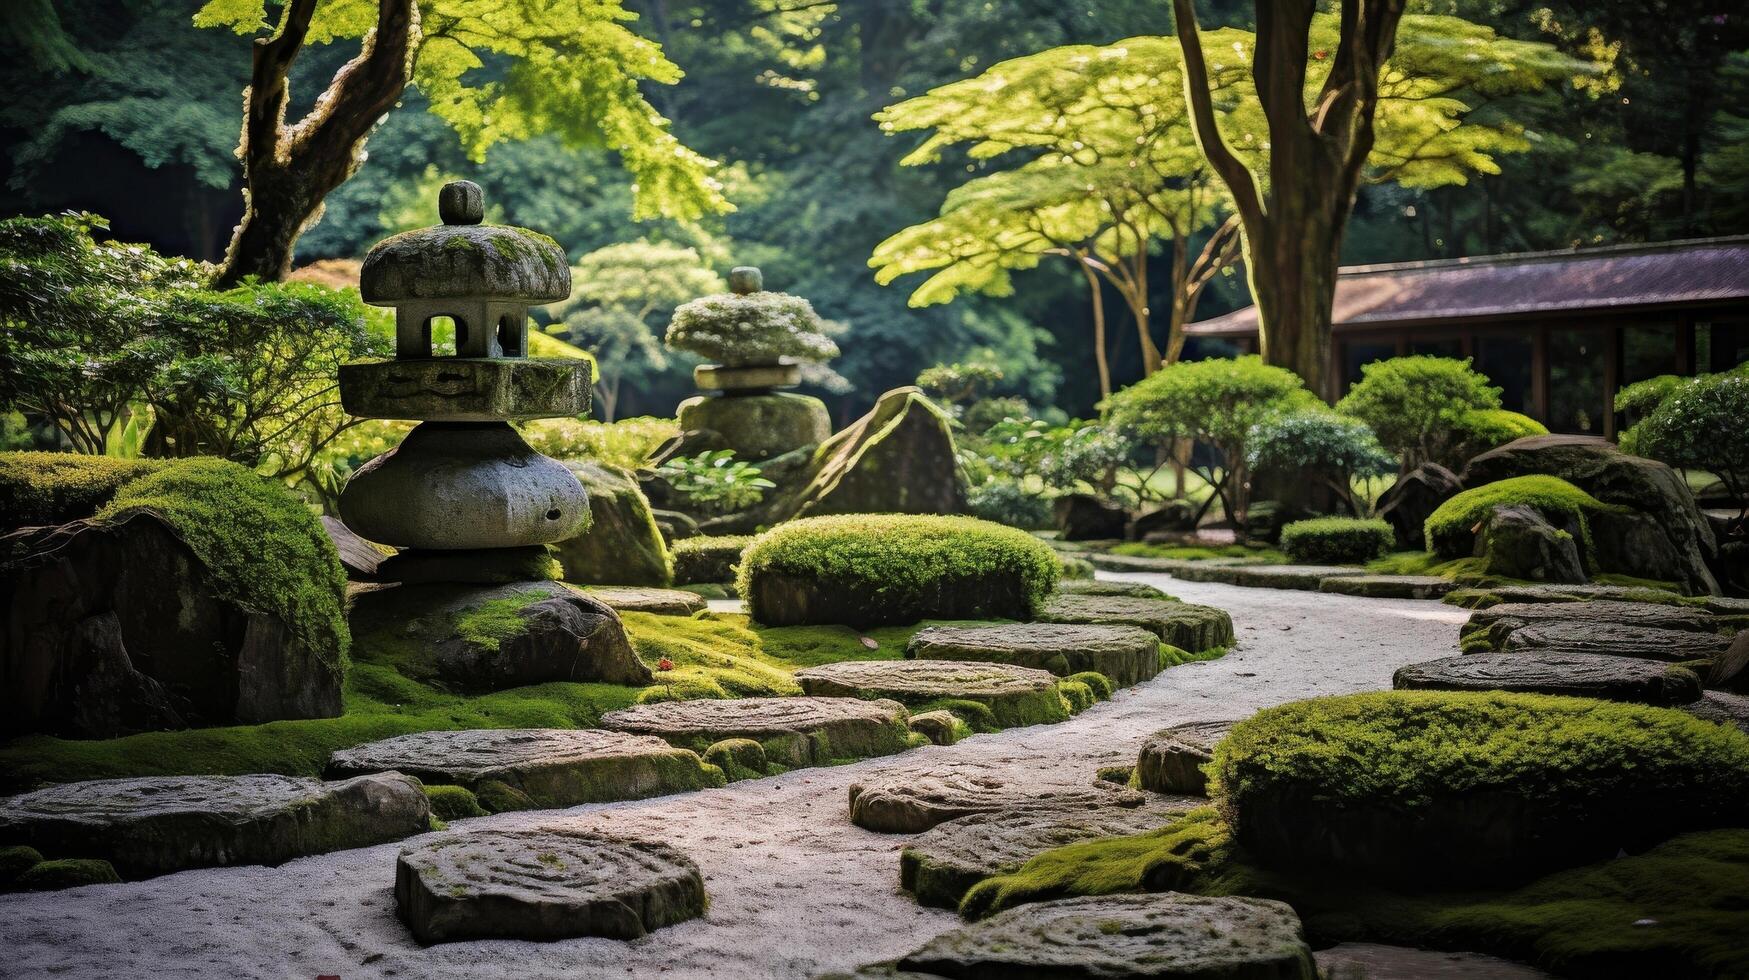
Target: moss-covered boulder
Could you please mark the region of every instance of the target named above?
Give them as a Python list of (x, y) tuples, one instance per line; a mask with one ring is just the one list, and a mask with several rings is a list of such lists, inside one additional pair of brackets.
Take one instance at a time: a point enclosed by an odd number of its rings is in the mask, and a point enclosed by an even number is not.
[(727, 700), (692, 700), (648, 703), (608, 713), (600, 720), (603, 729), (657, 737), (673, 745), (702, 752), (727, 739), (748, 739), (760, 744), (769, 763), (785, 767), (815, 765), (892, 754), (912, 747), (912, 736), (906, 726), (908, 711), (896, 701), (841, 697), (768, 697)]
[[(0, 540), (0, 609), (8, 628), (0, 632), (0, 659), (9, 682), (0, 687), (0, 722), (9, 732), (43, 732), (72, 737), (109, 737), (147, 730), (337, 716), (350, 636), (343, 613), (346, 581), (333, 545), (309, 510), (282, 486), (235, 464), (213, 459), (190, 459), (162, 466), (111, 489), (109, 501), (91, 518), (57, 526), (22, 530)], [(78, 467), (50, 467), (58, 484)], [(116, 473), (98, 464), (106, 480)]]
[(166, 465), (162, 460), (125, 459), (56, 452), (0, 452), (0, 531), (22, 527), (56, 525), (91, 517), (114, 497), (119, 488)]
[(846, 661), (798, 670), (796, 680), (808, 695), (824, 697), (851, 697), (894, 700), (907, 705), (920, 705), (943, 700), (968, 701), (985, 706), (995, 725), (1003, 728), (1060, 722), (1070, 716), (1071, 708), (1056, 678), (1047, 671), (996, 663), (918, 660), (914, 661)]
[(1582, 584), (1589, 580), (1576, 532), (1583, 528), (1575, 522), (1569, 527), (1558, 527), (1534, 508), (1522, 505), (1497, 505), (1484, 517), (1477, 550), (1486, 560), (1486, 570), (1489, 574), (1518, 579), (1566, 584)]
[(1036, 538), (1021, 531), (973, 518), (913, 515), (864, 515), (814, 518), (784, 524), (758, 537), (743, 553), (737, 588), (755, 620), (770, 625), (844, 624), (862, 626), (911, 623), (923, 619), (1027, 618), (1055, 585), (1059, 565), (1052, 551)]
[(585, 460), (570, 460), (565, 464), (581, 483), (588, 495), (591, 519), (584, 533), (554, 545), (555, 555), (562, 566), (566, 581), (584, 584), (621, 585), (668, 585), (671, 572), (669, 552), (638, 481), (630, 471), (612, 465)]
[(723, 535), (719, 536), (698, 536), (677, 541), (671, 548), (673, 563), (673, 580), (676, 585), (723, 583), (734, 581), (743, 550), (752, 542), (753, 537), (746, 535)]
[(1048, 671), (1062, 678), (1090, 670), (1110, 679), (1106, 683), (1126, 687), (1154, 677), (1160, 670), (1159, 637), (1140, 626), (1075, 624), (1024, 623), (987, 626), (933, 626), (917, 632), (906, 647), (906, 656), (923, 660), (972, 661), (1014, 665)]
[(1749, 817), (1749, 735), (1675, 711), (1592, 700), (1528, 695), (1397, 691), (1314, 699), (1270, 708), (1236, 725), (1214, 751), (1217, 803), (1246, 852), (1265, 865), (1384, 880), (1409, 888), (1465, 884), (1498, 884), (1647, 847), (1681, 832), (1740, 824)]
[(1166, 643), (1183, 650), (1195, 652), (1231, 645), (1234, 641), (1232, 622), (1228, 614), (1214, 607), (1180, 602), (1117, 596), (1058, 595), (1050, 597), (1038, 610), (1036, 618), (1044, 623), (1130, 625), (1148, 629)]
[(937, 709), (912, 714), (908, 722), (908, 726), (912, 732), (921, 735), (934, 745), (952, 745), (971, 733), (970, 726), (952, 711), (945, 709)]
[(799, 517), (838, 514), (900, 513), (907, 514), (962, 514), (968, 512), (966, 479), (957, 461), (949, 417), (915, 387), (886, 391), (867, 414), (819, 445), (807, 469), (796, 479), (798, 490), (780, 495), (764, 516), (768, 523)]
[(1425, 527), (1428, 550), (1444, 558), (1461, 558), (1477, 553), (1476, 534), (1497, 507), (1530, 508), (1557, 526), (1571, 529), (1583, 559), (1591, 556), (1590, 517), (1611, 508), (1574, 485), (1554, 476), (1530, 475), (1472, 487), (1447, 500), (1428, 517)]
[(64, 858), (39, 862), (27, 870), (17, 878), (15, 885), (19, 890), (30, 891), (57, 890), (95, 884), (118, 883), (122, 880), (113, 865), (106, 860), (85, 858)]
[(766, 392), (757, 394), (708, 395), (694, 396), (681, 402), (677, 411), (680, 428), (687, 432), (712, 432), (720, 436), (723, 446), (734, 451), (737, 458), (759, 462), (803, 447), (820, 445), (831, 436), (830, 412), (820, 399), (791, 392)]

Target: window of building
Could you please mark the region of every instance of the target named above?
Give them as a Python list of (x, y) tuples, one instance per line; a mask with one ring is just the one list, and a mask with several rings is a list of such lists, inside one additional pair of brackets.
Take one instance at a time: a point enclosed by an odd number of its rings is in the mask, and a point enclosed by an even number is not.
[(1433, 339), (1413, 339), (1408, 347), (1411, 354), (1459, 359), (1465, 357), (1462, 337)]
[(1624, 328), (1622, 335), (1622, 370), (1621, 383), (1624, 385), (1654, 377), (1676, 373), (1678, 365), (1677, 356), (1678, 332), (1674, 324), (1647, 325)]
[(1695, 330), (1696, 366), (1699, 373), (1714, 373), (1726, 370), (1749, 361), (1749, 321), (1738, 320), (1696, 324)]
[(1603, 435), (1604, 431), (1606, 331), (1579, 329), (1556, 329), (1549, 333), (1549, 418), (1544, 422), (1551, 431), (1558, 432)]
[(1502, 389), (1501, 399), (1504, 409), (1527, 414), (1532, 413), (1531, 399), (1533, 344), (1526, 336), (1495, 336), (1484, 334), (1477, 337), (1475, 344), (1475, 369), (1490, 379), (1492, 384)]

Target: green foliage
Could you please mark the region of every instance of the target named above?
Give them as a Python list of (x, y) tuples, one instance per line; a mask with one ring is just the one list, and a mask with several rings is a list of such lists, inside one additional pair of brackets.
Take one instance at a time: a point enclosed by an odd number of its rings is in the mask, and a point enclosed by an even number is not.
[(675, 541), (670, 549), (673, 558), (674, 584), (723, 583), (732, 581), (743, 550), (754, 538), (748, 535), (698, 536)]
[(155, 513), (175, 529), (207, 567), (218, 594), (241, 605), (275, 615), (295, 638), (336, 669), (344, 669), (350, 640), (344, 609), (346, 578), (331, 540), (313, 515), (285, 488), (232, 463), (208, 457), (174, 462), (121, 487), (95, 517), (114, 522), (139, 509)]
[(627, 469), (636, 469), (642, 466), (658, 447), (680, 432), (673, 419), (637, 417), (607, 423), (575, 419), (544, 419), (528, 423), (522, 431), (525, 440), (540, 453), (560, 459), (589, 459)]
[(1029, 489), (1020, 480), (1010, 477), (993, 475), (980, 484), (970, 487), (967, 496), (970, 513), (977, 518), (1025, 530), (1047, 529), (1053, 525), (1054, 518), (1050, 500), (1041, 493)]
[(1397, 460), (1384, 450), (1367, 424), (1320, 407), (1281, 414), (1261, 421), (1248, 435), (1248, 464), (1253, 472), (1289, 477), (1316, 477), (1336, 491), (1358, 517), (1368, 509), (1354, 489), (1354, 482), (1386, 476), (1397, 471)]
[(1291, 522), (1281, 529), (1280, 548), (1292, 562), (1310, 564), (1361, 564), (1386, 555), (1394, 543), (1394, 533), (1390, 525), (1383, 521), (1336, 517), (1328, 517)]
[(674, 491), (685, 498), (690, 508), (707, 513), (728, 513), (747, 509), (759, 503), (764, 497), (765, 491), (776, 487), (775, 483), (760, 476), (761, 468), (752, 462), (735, 459), (733, 450), (705, 451), (692, 457), (674, 457), (667, 460), (657, 469), (657, 474), (668, 480)]
[(939, 597), (963, 588), (1011, 591), (1029, 607), (1035, 607), (1053, 590), (1059, 573), (1056, 555), (1042, 541), (1022, 531), (969, 517), (926, 515), (856, 515), (807, 518), (786, 523), (758, 536), (743, 554), (737, 583), (739, 594), (755, 602), (757, 578), (768, 574), (832, 583), (835, 590), (853, 596), (878, 613), (875, 622), (910, 622), (930, 616)]
[(1110, 678), (1103, 674), (1093, 671), (1084, 671), (1067, 676), (1063, 681), (1078, 683), (1086, 686), (1091, 692), (1096, 700), (1101, 701), (1108, 700), (1114, 692), (1114, 685)]
[(1142, 542), (1126, 542), (1110, 549), (1113, 554), (1141, 557), (1188, 561), (1195, 561), (1215, 559), (1244, 559), (1246, 564), (1278, 564), (1287, 562), (1286, 555), (1276, 549), (1250, 544), (1238, 544), (1214, 546), (1198, 545), (1171, 545)]
[(1474, 409), (1461, 414), (1452, 424), (1449, 459), (1454, 465), (1494, 448), (1524, 437), (1549, 434), (1547, 428), (1529, 416), (1503, 409)]
[(1335, 405), (1338, 412), (1360, 419), (1373, 429), (1383, 447), (1401, 456), (1405, 470), (1429, 462), (1461, 466), (1453, 451), (1466, 433), (1459, 424), (1471, 410), (1500, 410), (1500, 389), (1490, 385), (1487, 378), (1470, 368), (1470, 360), (1412, 355), (1364, 365), (1362, 379)]
[(1005, 376), (1000, 366), (989, 362), (974, 361), (933, 365), (919, 373), (916, 379), (917, 386), (934, 395), (939, 401), (951, 406), (958, 406), (980, 399), (1001, 382)]
[(474, 792), (462, 786), (450, 785), (424, 785), (423, 790), (428, 799), (432, 815), (440, 820), (449, 821), (486, 815), (488, 811), (482, 807)]
[(783, 358), (805, 361), (826, 361), (839, 355), (838, 347), (830, 338), (827, 327), (806, 299), (785, 293), (763, 290), (749, 294), (719, 293), (692, 300), (676, 308), (664, 338), (671, 349), (688, 351), (710, 360), (729, 365), (774, 363)]
[(16, 880), (15, 887), (21, 890), (55, 890), (97, 884), (118, 883), (122, 880), (110, 861), (99, 859), (63, 858), (41, 861), (21, 874)]
[(1132, 495), (1145, 496), (1148, 489), (1146, 476), (1127, 471), (1135, 444), (1120, 430), (1099, 422), (1073, 421), (1066, 425), (1054, 425), (1042, 419), (1008, 418), (992, 425), (979, 434), (968, 434), (961, 440), (967, 451), (961, 455), (971, 473), (1006, 477), (1019, 482), (1037, 479), (1046, 489), (1060, 493), (1073, 492), (1084, 485), (1103, 491), (1122, 484)]
[(57, 524), (92, 516), (112, 498), (120, 487), (163, 466), (155, 460), (121, 459), (64, 453), (17, 452), (0, 454), (0, 512), (6, 515), (4, 525), (10, 527)]
[(1590, 542), (1588, 514), (1613, 509), (1567, 481), (1549, 475), (1531, 475), (1511, 478), (1463, 491), (1442, 503), (1426, 520), (1424, 530), (1430, 553), (1448, 558), (1460, 558), (1471, 554), (1474, 540), (1473, 528), (1490, 514), (1494, 507), (1505, 505), (1527, 505), (1549, 516), (1559, 516), (1581, 527), (1585, 553), (1589, 554)]
[(1704, 470), (1717, 476), (1740, 508), (1738, 523), (1743, 524), (1743, 513), (1749, 512), (1749, 428), (1743, 421), (1749, 418), (1749, 365), (1731, 371), (1697, 377), (1662, 389), (1654, 404), (1650, 393), (1642, 404), (1646, 415), (1621, 435), (1622, 450), (1656, 459), (1677, 467)]
[(0, 846), (0, 887), (8, 886), (22, 874), (43, 860), (43, 855), (34, 848), (23, 845)]
[(471, 645), (498, 652), (503, 641), (513, 639), (527, 632), (529, 621), (519, 614), (526, 607), (549, 598), (549, 594), (538, 589), (497, 599), (468, 609), (456, 616), (454, 622), (456, 635)]

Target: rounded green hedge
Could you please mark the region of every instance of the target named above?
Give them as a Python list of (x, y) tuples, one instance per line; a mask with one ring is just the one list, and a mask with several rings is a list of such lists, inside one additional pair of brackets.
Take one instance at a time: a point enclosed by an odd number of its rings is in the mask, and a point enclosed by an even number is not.
[(120, 487), (165, 466), (164, 460), (127, 459), (54, 452), (0, 452), (0, 516), (0, 526), (11, 527), (54, 525), (89, 517), (108, 502)]
[(809, 518), (786, 523), (757, 537), (742, 555), (737, 587), (755, 620), (769, 625), (844, 624), (861, 626), (912, 623), (923, 619), (1028, 618), (1056, 584), (1060, 564), (1048, 545), (1024, 532), (971, 517), (855, 514)]
[(1532, 507), (1548, 516), (1568, 517), (1576, 521), (1583, 532), (1585, 554), (1591, 553), (1587, 514), (1620, 509), (1604, 503), (1565, 480), (1550, 475), (1531, 475), (1510, 478), (1463, 491), (1443, 502), (1425, 521), (1424, 530), (1429, 550), (1445, 558), (1467, 557), (1474, 552), (1474, 528), (1498, 505), (1524, 505)]
[(678, 540), (670, 546), (673, 568), (672, 584), (679, 585), (727, 583), (736, 579), (735, 567), (740, 563), (742, 551), (754, 540), (752, 535), (700, 536)]
[(1213, 752), (1214, 799), (1242, 847), (1262, 865), (1332, 869), (1412, 887), (1498, 884), (1650, 847), (1681, 832), (1744, 824), (1749, 818), (1749, 734), (1675, 710), (1529, 694), (1393, 691), (1320, 698), (1269, 708), (1238, 724)]
[(1280, 548), (1292, 562), (1306, 564), (1361, 564), (1389, 553), (1394, 545), (1394, 531), (1384, 520), (1335, 517), (1324, 517), (1292, 522), (1283, 527), (1280, 538)]

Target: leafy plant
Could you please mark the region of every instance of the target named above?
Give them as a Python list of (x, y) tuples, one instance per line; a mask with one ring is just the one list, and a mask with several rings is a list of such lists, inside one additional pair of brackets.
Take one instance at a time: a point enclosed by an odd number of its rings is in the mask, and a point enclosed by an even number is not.
[(664, 462), (656, 471), (696, 509), (709, 513), (728, 513), (747, 509), (759, 503), (767, 490), (774, 489), (777, 484), (760, 476), (761, 468), (749, 462), (735, 459), (732, 450), (715, 450), (688, 457), (677, 457)]
[(1739, 534), (1749, 522), (1749, 425), (1749, 364), (1723, 373), (1707, 375), (1645, 391), (1642, 403), (1646, 408), (1645, 416), (1622, 434), (1620, 444), (1624, 451), (1650, 457), (1677, 467), (1698, 469), (1715, 474), (1737, 504), (1740, 512), (1733, 523)]
[(920, 372), (916, 379), (916, 385), (950, 406), (958, 406), (981, 398), (1003, 380), (1004, 374), (1000, 366), (988, 362), (973, 361), (969, 362), (938, 363)]
[(1490, 386), (1489, 379), (1472, 369), (1470, 360), (1411, 355), (1364, 365), (1362, 379), (1336, 404), (1336, 411), (1359, 419), (1371, 427), (1384, 447), (1400, 456), (1404, 471), (1428, 462), (1461, 465), (1454, 452), (1461, 437), (1459, 426), (1469, 411), (1501, 409), (1500, 388)]
[(1356, 479), (1369, 480), (1396, 472), (1397, 460), (1380, 446), (1371, 429), (1364, 423), (1320, 407), (1278, 415), (1256, 425), (1248, 435), (1248, 463), (1254, 472), (1276, 471), (1316, 479), (1333, 489), (1357, 517), (1366, 516), (1371, 505), (1354, 488)]
[(1384, 556), (1390, 551), (1394, 541), (1394, 531), (1383, 520), (1336, 517), (1327, 517), (1291, 522), (1281, 529), (1280, 548), (1292, 562), (1308, 564), (1359, 564)]

